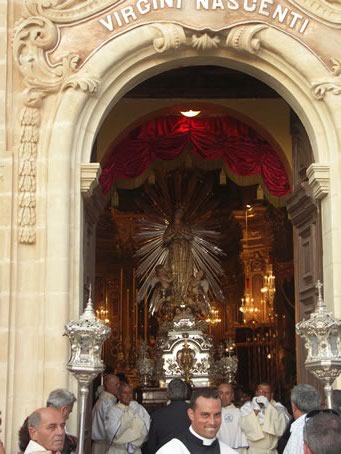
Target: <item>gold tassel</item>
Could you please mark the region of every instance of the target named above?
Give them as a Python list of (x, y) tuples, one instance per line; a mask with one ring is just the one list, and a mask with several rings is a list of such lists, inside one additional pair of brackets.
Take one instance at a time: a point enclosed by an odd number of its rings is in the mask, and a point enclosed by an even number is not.
[(225, 171), (222, 168), (219, 175), (219, 184), (222, 185), (226, 185), (227, 181), (227, 179)]

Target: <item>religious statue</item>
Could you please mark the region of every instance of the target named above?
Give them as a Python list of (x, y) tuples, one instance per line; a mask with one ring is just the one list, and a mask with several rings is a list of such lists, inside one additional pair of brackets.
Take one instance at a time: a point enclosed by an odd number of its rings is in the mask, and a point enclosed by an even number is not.
[[(165, 186), (158, 188), (150, 194), (151, 202), (149, 206), (142, 209), (150, 215), (143, 218), (137, 236), (137, 242), (140, 246), (136, 255), (139, 264), (136, 273), (140, 285), (137, 296), (137, 301), (148, 300), (150, 313), (169, 321), (170, 312), (176, 317), (175, 310), (178, 306), (182, 309), (189, 308), (194, 318), (204, 319), (210, 309), (210, 298), (222, 301), (223, 295), (220, 285), (220, 276), (224, 273), (219, 260), (223, 253), (216, 243), (220, 234), (212, 229), (212, 217), (208, 216), (209, 210), (205, 207), (208, 191), (196, 189), (193, 183), (192, 192), (176, 190), (171, 191)], [(174, 194), (178, 194), (180, 200), (174, 200)]]
[(175, 210), (173, 221), (168, 226), (165, 231), (163, 238), (164, 243), (168, 250), (168, 255), (166, 264), (173, 277), (173, 283), (172, 285), (176, 303), (182, 304), (186, 296), (193, 266), (193, 260), (191, 250), (191, 242), (193, 239), (193, 235), (190, 227), (184, 222), (184, 208), (181, 207)]
[(157, 179), (157, 184), (145, 188), (147, 197), (143, 198), (141, 210), (145, 214), (140, 222), (136, 239), (138, 246), (136, 257), (138, 264), (136, 271), (138, 283), (137, 302), (142, 301), (149, 306), (149, 312), (157, 318), (158, 326), (156, 345), (157, 369), (155, 373), (156, 377), (167, 383), (175, 377), (180, 377), (198, 386), (209, 386), (209, 359), (212, 341), (208, 333), (207, 315), (211, 309), (210, 301), (222, 301), (224, 297), (221, 288), (223, 270), (220, 259), (224, 255), (218, 244), (220, 236), (218, 219), (214, 214), (210, 199), (212, 181), (204, 181), (199, 173), (188, 177), (185, 172), (181, 174), (174, 171), (168, 180), (165, 176)]

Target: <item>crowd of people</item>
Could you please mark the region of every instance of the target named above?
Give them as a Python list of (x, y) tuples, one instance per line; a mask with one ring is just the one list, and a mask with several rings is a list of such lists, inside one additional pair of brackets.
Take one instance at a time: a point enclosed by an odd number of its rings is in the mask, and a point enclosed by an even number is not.
[[(124, 376), (109, 373), (104, 376), (104, 382), (92, 411), (92, 454), (213, 454), (217, 453), (262, 454), (341, 454), (341, 390), (333, 390), (333, 409), (323, 408), (319, 391), (309, 384), (298, 384), (291, 391), (291, 413), (282, 403), (274, 401), (271, 385), (267, 383), (258, 384), (254, 395), (239, 406), (234, 404), (234, 389), (230, 383), (222, 383), (216, 388), (196, 388), (190, 394), (189, 385), (177, 377), (168, 383), (167, 394), (168, 401), (166, 405), (149, 414), (143, 406), (133, 399), (133, 390)], [(66, 422), (73, 408), (76, 397), (69, 391), (62, 389), (51, 391), (46, 403), (46, 407), (38, 409), (26, 418), (19, 432), (18, 442), (20, 453), (29, 454), (45, 452), (52, 454), (66, 454), (77, 453), (77, 438), (68, 433)], [(4, 446), (0, 446), (0, 454), (5, 454)]]

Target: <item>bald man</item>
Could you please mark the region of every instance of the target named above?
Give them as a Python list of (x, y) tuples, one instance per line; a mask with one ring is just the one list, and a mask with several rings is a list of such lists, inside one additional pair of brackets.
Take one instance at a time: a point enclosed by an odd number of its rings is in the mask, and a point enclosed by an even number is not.
[(233, 403), (234, 397), (234, 391), (232, 385), (228, 383), (221, 383), (218, 388), (218, 394), (222, 404), (221, 425), (217, 435), (218, 439), (221, 440), (229, 446), (241, 454), (243, 453), (245, 448), (248, 448), (248, 444), (246, 438), (239, 425), (239, 421), (241, 414), (240, 409), (235, 407)]
[(104, 381), (104, 391), (100, 395), (92, 411), (92, 438), (93, 442), (92, 449), (92, 454), (104, 454), (107, 450), (105, 427), (105, 420), (109, 411), (117, 402), (117, 394), (119, 389), (120, 383), (119, 377), (113, 374), (106, 374)]
[(107, 454), (141, 454), (141, 447), (143, 443), (147, 438), (150, 425), (150, 419), (149, 415), (142, 405), (133, 400), (133, 391), (129, 384), (121, 383), (118, 394), (119, 403), (114, 406), (109, 411), (106, 418), (105, 426), (108, 448)]
[(51, 407), (47, 408), (42, 408), (35, 411), (28, 417), (28, 428), (30, 437), (30, 441), (24, 453), (25, 454), (29, 454), (42, 451), (50, 451), (54, 454), (58, 454), (63, 449), (65, 434), (65, 421), (63, 416), (59, 410)]

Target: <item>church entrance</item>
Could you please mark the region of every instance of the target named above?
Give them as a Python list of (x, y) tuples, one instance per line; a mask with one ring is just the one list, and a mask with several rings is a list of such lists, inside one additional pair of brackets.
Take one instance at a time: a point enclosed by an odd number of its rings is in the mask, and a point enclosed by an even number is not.
[[(106, 195), (105, 208), (97, 223), (95, 281), (97, 315), (112, 327), (112, 335), (105, 345), (104, 357), (106, 365), (126, 374), (134, 385), (164, 386), (171, 377), (180, 375), (197, 385), (213, 384), (228, 379), (236, 383), (241, 391), (249, 392), (260, 381), (272, 382), (281, 398), (296, 382), (295, 305), (295, 261), (292, 224), (288, 218), (287, 206), (295, 200), (289, 193), (292, 177), (289, 164), (295, 154), (295, 137), (304, 135), (304, 131), (288, 106), (274, 91), (259, 81), (240, 72), (216, 67), (203, 66), (169, 71), (149, 79), (132, 90), (115, 106), (100, 130), (92, 160), (102, 162), (101, 186)], [(192, 247), (193, 252), (174, 252), (164, 239), (179, 210), (189, 234), (197, 240)], [(182, 365), (181, 353), (186, 343), (184, 333), (199, 331), (200, 335), (188, 350), (189, 366)], [(300, 141), (300, 156), (294, 164), (301, 171), (311, 163), (310, 147)], [(170, 346), (170, 334), (173, 330), (179, 334), (174, 340), (174, 352)], [(151, 359), (149, 371), (142, 359), (147, 355)], [(119, 112), (122, 124), (114, 131)], [(199, 347), (200, 342), (207, 342), (206, 350)]]

